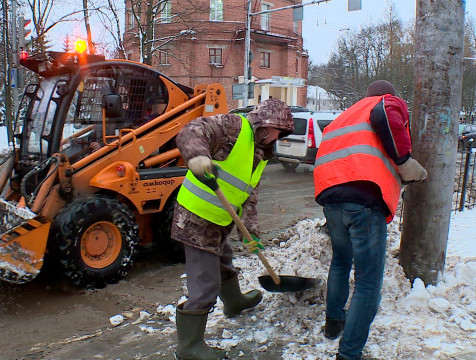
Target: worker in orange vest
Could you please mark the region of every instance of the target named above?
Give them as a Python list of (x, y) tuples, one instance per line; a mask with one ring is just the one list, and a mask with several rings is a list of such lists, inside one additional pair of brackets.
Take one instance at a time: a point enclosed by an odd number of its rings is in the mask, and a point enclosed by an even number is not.
[[(381, 297), (380, 292), (383, 280), (387, 233), (386, 224), (393, 219), (398, 205), (402, 184), (424, 180), (428, 174), (418, 161), (411, 157), (411, 144), (408, 109), (405, 101), (398, 97), (392, 84), (384, 80), (378, 80), (369, 85), (366, 97), (354, 104), (325, 128), (316, 159), (314, 178), (316, 201), (323, 206), (328, 228), (331, 238), (333, 254), (328, 276), (325, 337), (335, 340), (343, 330), (336, 359), (356, 360), (362, 358), (362, 352), (368, 337), (370, 326), (377, 312)], [(355, 270), (355, 286), (348, 312), (344, 310), (349, 294), (349, 278), (353, 262)]]

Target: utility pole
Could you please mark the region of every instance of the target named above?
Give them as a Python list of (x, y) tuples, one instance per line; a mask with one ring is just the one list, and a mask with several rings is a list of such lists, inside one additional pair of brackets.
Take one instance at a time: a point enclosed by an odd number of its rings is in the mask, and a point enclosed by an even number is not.
[[(12, 67), (10, 70), (11, 83), (12, 93), (12, 114), (14, 120), (18, 110), (18, 70), (19, 66), (18, 55), (17, 41), (16, 10), (16, 0), (12, 0), (12, 15), (11, 19), (12, 37), (12, 51), (13, 61)], [(13, 122), (8, 124), (7, 128), (8, 130), (8, 141), (9, 143), (13, 141)]]
[(400, 254), (400, 262), (408, 278), (412, 281), (417, 277), (422, 279), (426, 285), (435, 284), (444, 269), (455, 176), (457, 144), (457, 135), (462, 88), (462, 68), (464, 33), (464, 0), (417, 0), (416, 15), (414, 89), (411, 125), (413, 143), (412, 148), (412, 157), (416, 158), (428, 171), (428, 178), (424, 181), (407, 186), (404, 199), (403, 227)]
[(251, 40), (251, 15), (252, 17), (251, 10), (251, 4), (252, 0), (247, 0), (246, 28), (245, 43), (245, 48), (244, 71), (244, 94), (243, 103), (244, 107), (248, 106), (249, 86), (251, 78), (251, 71), (250, 54), (251, 50), (250, 46)]
[[(248, 106), (248, 102), (249, 86), (251, 78), (251, 62), (250, 60), (252, 57), (250, 45), (251, 43), (251, 17), (268, 13), (289, 9), (300, 8), (308, 5), (317, 4), (324, 2), (333, 1), (331, 0), (314, 0), (310, 2), (306, 3), (286, 6), (284, 7), (267, 10), (259, 11), (261, 12), (251, 13), (251, 4), (252, 0), (247, 0), (246, 26), (245, 41), (245, 46), (244, 77), (244, 92), (243, 105), (244, 107)], [(356, 10), (360, 10), (360, 6), (356, 4), (352, 5), (355, 0), (348, 0), (349, 7), (349, 11)], [(360, 0), (356, 1), (360, 3)], [(353, 5), (353, 9), (351, 8)]]

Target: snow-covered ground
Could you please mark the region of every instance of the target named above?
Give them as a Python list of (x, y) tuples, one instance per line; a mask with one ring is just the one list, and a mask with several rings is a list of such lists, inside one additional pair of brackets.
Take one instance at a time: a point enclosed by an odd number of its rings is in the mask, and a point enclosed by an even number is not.
[[(389, 224), (386, 269), (380, 309), (371, 329), (364, 353), (379, 359), (476, 359), (476, 235), (476, 208), (459, 213), (452, 213), (445, 270), (443, 277), (436, 286), (425, 287), (418, 278), (412, 288), (396, 258), (399, 247), (400, 233), (397, 222)], [(298, 294), (265, 292), (263, 302), (253, 311), (246, 315), (250, 317), (250, 328), (244, 329), (237, 326), (236, 320), (223, 318), (221, 301), (210, 316), (207, 328), (212, 333), (215, 326), (226, 327), (217, 344), (227, 349), (248, 341), (258, 342), (263, 353), (271, 343), (287, 343), (282, 358), (291, 360), (298, 359), (334, 359), (339, 340), (332, 341), (325, 338), (322, 332), (325, 316), (325, 285), (331, 253), (329, 236), (321, 229), (324, 219), (302, 220), (274, 240), (275, 246), (267, 246), (265, 254), (278, 273), (323, 279), (323, 287)], [(236, 259), (235, 264), (242, 269), (242, 289), (259, 288), (257, 269), (262, 268), (255, 256), (241, 256)], [(173, 314), (173, 306), (161, 306), (157, 311)], [(215, 345), (217, 341), (209, 341)]]
[[(445, 272), (437, 285), (425, 287), (418, 278), (412, 288), (396, 258), (399, 249), (400, 233), (396, 221), (389, 225), (386, 268), (380, 310), (373, 324), (364, 352), (379, 359), (476, 359), (476, 209), (451, 214), (451, 218)], [(301, 221), (281, 234), (266, 247), (265, 254), (277, 273), (322, 279), (322, 286), (299, 294), (264, 292), (264, 299), (256, 308), (245, 315), (249, 318), (246, 329), (239, 325), (236, 319), (228, 319), (223, 316), (222, 305), (219, 301), (207, 324), (207, 332), (215, 333), (217, 327), (224, 328), (219, 339), (209, 340), (210, 344), (217, 345), (229, 349), (234, 347), (238, 349), (247, 342), (259, 343), (259, 350), (264, 352), (273, 344), (285, 344), (282, 358), (290, 360), (305, 359), (334, 359), (339, 340), (332, 341), (324, 338), (322, 331), (325, 317), (325, 284), (331, 256), (330, 238), (322, 229), (323, 219), (309, 219)], [(241, 283), (243, 290), (260, 287), (257, 278), (263, 268), (257, 257), (245, 255), (235, 258), (235, 265), (241, 268)], [(156, 313), (168, 315), (174, 321), (175, 304), (159, 305)], [(5, 128), (0, 128), (0, 150), (7, 146)], [(176, 331), (173, 321), (161, 331), (164, 335)], [(151, 332), (156, 330), (139, 323), (142, 331)]]

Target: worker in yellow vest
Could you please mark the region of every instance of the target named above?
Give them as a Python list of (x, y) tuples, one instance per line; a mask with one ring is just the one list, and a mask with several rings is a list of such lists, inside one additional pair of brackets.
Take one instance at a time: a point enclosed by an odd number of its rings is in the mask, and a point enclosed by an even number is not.
[(260, 235), (256, 206), (259, 181), (267, 161), (273, 157), (273, 150), (276, 140), (293, 132), (294, 126), (290, 108), (283, 102), (276, 99), (269, 99), (264, 101), (246, 115), (226, 114), (199, 118), (186, 125), (177, 136), (177, 145), (189, 169), (178, 194), (171, 234), (172, 238), (184, 244), (186, 260), (188, 299), (185, 303), (177, 307), (176, 314), (178, 345), (175, 355), (177, 359), (201, 359), (210, 360), (221, 359), (226, 355), (224, 350), (207, 346), (203, 340), (208, 314), (219, 296), (224, 305), (224, 314), (229, 317), (235, 316), (244, 310), (255, 306), (263, 299), (260, 290), (253, 290), (245, 294), (241, 293), (238, 278), (238, 272), (232, 262), (233, 254), (232, 249), (227, 239), (234, 226), (232, 218), (213, 191), (197, 178), (217, 172), (217, 182), (225, 196), (241, 218), (255, 241), (245, 244), (251, 253), (264, 248), (259, 239)]

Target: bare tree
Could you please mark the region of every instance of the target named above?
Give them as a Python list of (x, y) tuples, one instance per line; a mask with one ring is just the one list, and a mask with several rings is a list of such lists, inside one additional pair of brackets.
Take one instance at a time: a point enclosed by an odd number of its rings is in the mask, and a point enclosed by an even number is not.
[(404, 218), (401, 244), (400, 261), (409, 279), (421, 278), (425, 284), (435, 284), (444, 268), (455, 173), (457, 131), (461, 101), (463, 44), (464, 34), (464, 13), (461, 0), (417, 0), (414, 75), (415, 79), (414, 98), (412, 117), (413, 156), (428, 170), (428, 179), (423, 182), (409, 185), (405, 193), (404, 206)]
[(94, 54), (96, 53), (94, 44), (92, 38), (90, 22), (88, 7), (88, 0), (83, 0), (83, 4), (84, 22), (87, 36), (87, 40), (88, 48), (90, 54)]
[(58, 4), (53, 0), (45, 0), (41, 2), (34, 0), (27, 0), (27, 4), (29, 8), (31, 15), (33, 25), (36, 34), (35, 43), (36, 51), (43, 54), (47, 51), (48, 45), (47, 35), (50, 30), (59, 24), (74, 20), (74, 16), (77, 14), (83, 13), (83, 9), (72, 11), (57, 18), (51, 18), (53, 8)]
[(124, 31), (122, 27), (120, 17), (122, 13), (123, 16), (123, 8), (119, 8), (117, 1), (111, 0), (107, 0), (107, 2), (103, 8), (98, 9), (98, 15), (100, 20), (104, 26), (108, 33), (114, 41), (114, 48), (113, 50), (117, 55), (114, 57), (126, 59), (127, 57), (124, 45), (123, 37)]
[(476, 44), (475, 27), (473, 19), (471, 18), (467, 20), (465, 27), (464, 44), (463, 80), (462, 101), (462, 110), (464, 111), (466, 116), (469, 121), (473, 122), (476, 111)]
[[(126, 29), (124, 38), (130, 47), (139, 47), (140, 61), (147, 64), (152, 64), (152, 59), (165, 50), (173, 57), (181, 62), (186, 62), (187, 55), (180, 52), (178, 48), (174, 55), (169, 49), (161, 50), (173, 42), (176, 38), (189, 35), (195, 33), (198, 27), (203, 26), (203, 22), (196, 21), (198, 15), (203, 16), (204, 10), (206, 14), (205, 3), (187, 0), (183, 0), (186, 4), (178, 2), (175, 11), (171, 9), (171, 0), (165, 0), (145, 1), (143, 0), (126, 0)], [(170, 22), (180, 23), (184, 26), (178, 33), (175, 29), (171, 32), (161, 28), (160, 25), (169, 23)]]
[(404, 25), (393, 10), (391, 5), (389, 5), (386, 18), (382, 21), (362, 27), (358, 32), (350, 31), (342, 35), (338, 40), (337, 49), (331, 56), (327, 64), (319, 66), (311, 66), (309, 73), (314, 82), (342, 100), (343, 107), (347, 107), (364, 97), (368, 85), (373, 81), (379, 79), (386, 79), (394, 84), (400, 96), (411, 104), (413, 47), (413, 27), (409, 25)]

